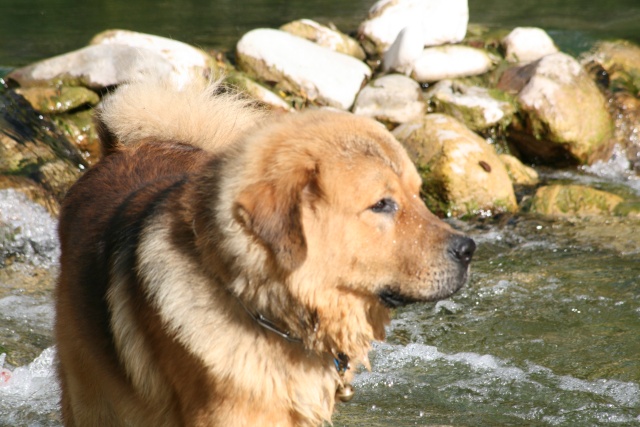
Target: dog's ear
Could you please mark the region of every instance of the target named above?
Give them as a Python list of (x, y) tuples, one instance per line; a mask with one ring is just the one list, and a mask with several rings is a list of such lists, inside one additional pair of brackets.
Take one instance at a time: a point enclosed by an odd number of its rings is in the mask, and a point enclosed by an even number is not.
[(236, 200), (234, 217), (244, 226), (246, 230), (257, 238), (271, 251), (277, 264), (286, 271), (291, 272), (300, 266), (306, 258), (307, 248), (301, 215), (301, 204), (305, 188), (315, 187), (315, 174), (307, 169), (282, 176), (277, 179), (266, 179), (253, 184), (244, 189)]

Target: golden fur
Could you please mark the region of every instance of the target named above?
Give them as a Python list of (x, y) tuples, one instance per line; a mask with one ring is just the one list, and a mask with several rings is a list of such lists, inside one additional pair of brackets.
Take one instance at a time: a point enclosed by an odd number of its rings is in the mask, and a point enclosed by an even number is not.
[[(351, 368), (343, 378), (334, 367), (334, 360), (349, 357), (352, 366), (368, 365), (367, 353), (373, 340), (383, 340), (390, 307), (448, 297), (465, 283), (474, 243), (432, 215), (419, 198), (421, 181), (403, 148), (382, 126), (371, 120), (346, 113), (320, 111), (273, 115), (257, 110), (235, 96), (220, 94), (220, 86), (194, 84), (179, 91), (165, 83), (151, 80), (122, 87), (101, 106), (99, 126), (106, 156), (71, 189), (63, 205), (59, 229), (62, 248), (60, 280), (57, 289), (57, 337), (64, 423), (68, 426), (314, 426), (332, 418), (336, 389), (354, 375)], [(253, 320), (259, 313), (293, 337), (289, 341)]]

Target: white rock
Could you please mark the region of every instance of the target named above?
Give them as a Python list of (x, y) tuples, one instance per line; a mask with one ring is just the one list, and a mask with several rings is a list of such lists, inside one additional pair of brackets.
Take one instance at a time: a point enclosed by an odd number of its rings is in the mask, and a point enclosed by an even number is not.
[(107, 45), (111, 44), (128, 46), (157, 54), (172, 65), (174, 80), (181, 86), (191, 78), (200, 77), (208, 77), (213, 73), (214, 61), (206, 52), (179, 41), (153, 35), (124, 30), (108, 30), (94, 36), (90, 43), (92, 45)]
[(559, 51), (550, 36), (543, 30), (539, 28), (529, 27), (517, 27), (501, 41), (506, 52), (505, 56), (508, 61), (513, 62), (531, 62), (539, 59), (547, 55), (555, 53)]
[(448, 45), (424, 49), (414, 64), (412, 77), (419, 82), (432, 82), (442, 80), (483, 74), (492, 68), (493, 63), (489, 55), (483, 50), (461, 45)]
[(256, 29), (245, 34), (237, 44), (237, 57), (240, 67), (245, 71), (265, 81), (275, 81), (284, 89), (300, 93), (308, 99), (346, 110), (351, 107), (362, 85), (371, 75), (371, 70), (366, 64), (350, 56), (332, 51), (307, 40), (282, 31), (270, 29)]
[(405, 76), (397, 74), (392, 74), (377, 79), (368, 84), (358, 95), (353, 110), (354, 114), (368, 116), (384, 122), (403, 123), (418, 119), (426, 112), (426, 105), (423, 100), (420, 86), (417, 82)]
[(385, 53), (383, 57), (383, 69), (385, 72), (390, 71), (395, 71), (409, 76), (413, 70), (414, 63), (420, 55), (424, 49), (423, 34), (422, 29), (418, 24), (408, 26), (401, 30), (396, 39), (390, 47)]
[(415, 25), (422, 29), (423, 46), (429, 46), (459, 42), (465, 37), (468, 23), (469, 15), (467, 0), (380, 0), (370, 9), (368, 17), (360, 26), (359, 33), (368, 43), (364, 47), (371, 53), (381, 54), (386, 51), (405, 27)]
[(41, 85), (59, 81), (69, 82), (73, 84), (81, 84), (90, 88), (99, 89), (152, 75), (172, 75), (174, 69), (168, 61), (156, 53), (147, 50), (121, 45), (93, 45), (61, 55), (47, 59), (13, 71), (9, 77), (23, 86)]

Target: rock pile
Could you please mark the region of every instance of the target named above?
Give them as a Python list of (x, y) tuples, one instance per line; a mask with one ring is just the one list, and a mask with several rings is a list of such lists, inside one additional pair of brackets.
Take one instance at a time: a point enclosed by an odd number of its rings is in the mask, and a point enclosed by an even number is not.
[[(276, 29), (255, 29), (242, 36), (235, 47), (234, 64), (221, 53), (207, 52), (177, 41), (124, 30), (111, 30), (96, 35), (87, 47), (17, 69), (5, 76), (0, 101), (18, 98), (43, 122), (30, 125), (50, 128), (50, 132), (71, 142), (64, 150), (54, 149), (41, 137), (22, 139), (13, 113), (5, 110), (0, 120), (0, 188), (11, 187), (56, 188), (55, 200), (79, 174), (78, 166), (90, 165), (100, 157), (91, 118), (91, 110), (109, 90), (124, 82), (159, 74), (181, 84), (190, 79), (208, 79), (223, 75), (226, 82), (269, 108), (292, 112), (304, 108), (335, 108), (374, 118), (389, 128), (408, 149), (424, 177), (424, 195), (431, 208), (440, 214), (458, 216), (512, 212), (525, 208), (544, 215), (638, 214), (632, 209), (615, 209), (615, 204), (630, 203), (614, 197), (605, 198), (594, 189), (550, 186), (534, 190), (540, 181), (535, 170), (524, 163), (554, 167), (588, 165), (610, 158), (616, 145), (629, 155), (631, 170), (640, 170), (640, 142), (628, 136), (640, 132), (640, 47), (625, 41), (599, 43), (594, 50), (577, 59), (561, 52), (542, 28), (516, 28), (500, 38), (487, 29), (477, 26), (470, 32), (467, 0), (382, 0), (375, 3), (353, 38), (332, 27), (302, 18)], [(63, 164), (72, 171), (40, 179), (48, 168)], [(535, 194), (531, 200), (523, 199), (522, 194)], [(585, 200), (584, 209), (575, 201)]]

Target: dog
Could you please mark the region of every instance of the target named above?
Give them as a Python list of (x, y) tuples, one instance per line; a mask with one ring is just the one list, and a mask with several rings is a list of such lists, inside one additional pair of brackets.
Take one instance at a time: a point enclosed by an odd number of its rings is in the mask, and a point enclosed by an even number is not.
[(61, 248), (60, 275), (56, 289), (56, 337), (63, 423), (69, 426), (315, 426), (330, 421), (337, 400), (349, 398), (354, 367), (369, 366), (367, 355), (373, 340), (383, 340), (391, 309), (415, 302), (440, 300), (453, 294), (466, 282), (475, 242), (434, 216), (420, 200), (421, 178), (403, 148), (383, 126), (368, 118), (322, 109), (287, 114), (268, 112), (214, 84), (193, 83), (179, 90), (168, 83), (150, 79), (122, 86), (103, 100), (96, 122), (104, 156), (71, 187), (62, 204), (59, 225)]

